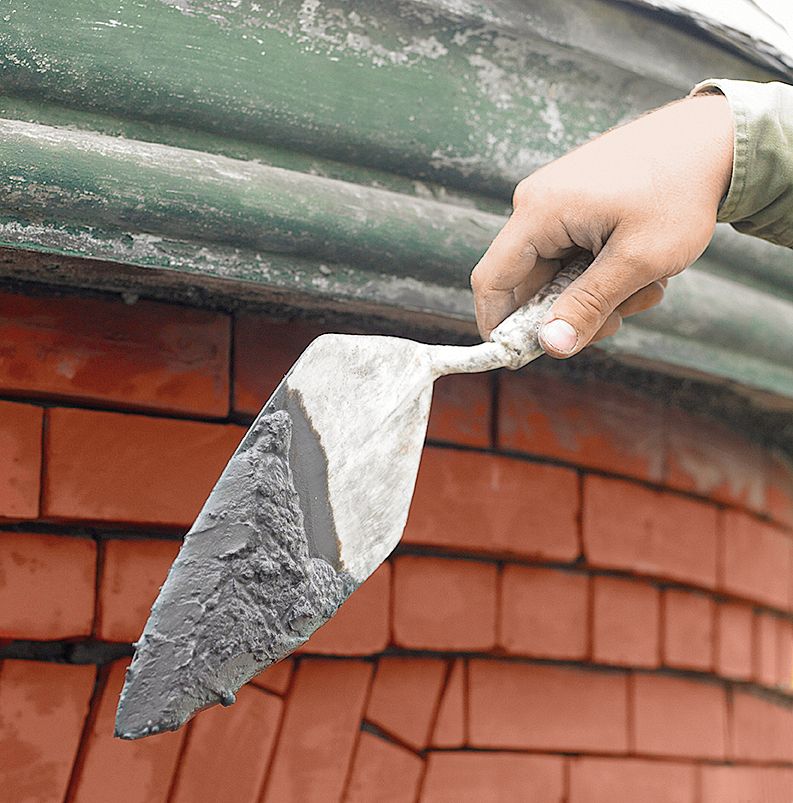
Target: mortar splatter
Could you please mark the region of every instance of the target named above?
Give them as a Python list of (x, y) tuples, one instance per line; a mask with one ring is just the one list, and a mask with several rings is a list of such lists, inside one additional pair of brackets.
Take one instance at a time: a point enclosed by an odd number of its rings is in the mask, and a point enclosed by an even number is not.
[(196, 711), (219, 702), (227, 706), (235, 701), (235, 692), (261, 670), (302, 644), (319, 625), (328, 620), (358, 584), (345, 572), (337, 572), (324, 558), (310, 556), (303, 518), (288, 459), (293, 421), (285, 411), (261, 416), (227, 469), (185, 541), (154, 606), (129, 668), (118, 708), (115, 734), (129, 740), (180, 727)]

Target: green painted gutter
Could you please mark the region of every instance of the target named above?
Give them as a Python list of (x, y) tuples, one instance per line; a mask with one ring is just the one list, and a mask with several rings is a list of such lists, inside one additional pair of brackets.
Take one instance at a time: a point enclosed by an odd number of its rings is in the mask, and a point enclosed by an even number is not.
[[(16, 1), (0, 27), (0, 192), (0, 245), (103, 261), (145, 270), (148, 285), (186, 276), (198, 286), (220, 281), (242, 299), (264, 292), (284, 303), (370, 311), (403, 318), (417, 315), (442, 327), (473, 332), (468, 273), (501, 224), (517, 179), (605, 127), (683, 93), (699, 78), (716, 74), (764, 80), (775, 76), (727, 51), (625, 6), (595, 0), (481, 3), (444, 1), (256, 4), (245, 0), (169, 0), (157, 2), (78, 0), (46, 4)], [(730, 383), (748, 393), (793, 400), (793, 258), (790, 253), (725, 230), (697, 267), (672, 283), (668, 301), (605, 346), (622, 359)]]

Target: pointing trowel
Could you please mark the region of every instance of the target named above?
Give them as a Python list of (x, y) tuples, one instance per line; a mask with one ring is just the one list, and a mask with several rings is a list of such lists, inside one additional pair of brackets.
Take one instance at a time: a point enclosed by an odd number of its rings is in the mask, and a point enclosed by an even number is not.
[(426, 431), (434, 380), (444, 375), (522, 367), (544, 353), (538, 339), (539, 325), (557, 297), (585, 268), (589, 261), (578, 256), (532, 299), (498, 326), (487, 342), (474, 346), (429, 345), (395, 337), (326, 334), (313, 341), (280, 383), (235, 451), (188, 534), (152, 609), (127, 673), (116, 716), (116, 735), (129, 740), (180, 727), (196, 712), (215, 703), (232, 704), (237, 690), (261, 670), (297, 649), (389, 555), (401, 538), (412, 497)]

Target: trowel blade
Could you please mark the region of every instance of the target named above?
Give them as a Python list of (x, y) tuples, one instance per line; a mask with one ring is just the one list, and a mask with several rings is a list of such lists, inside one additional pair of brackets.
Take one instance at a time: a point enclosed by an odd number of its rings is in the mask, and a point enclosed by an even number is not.
[(433, 376), (427, 346), (400, 338), (324, 335), (312, 343), (277, 388), (234, 453), (187, 536), (153, 607), (127, 674), (117, 711), (115, 735), (131, 739), (178, 728), (198, 710), (217, 703), (232, 704), (237, 690), (258, 672), (297, 649), (384, 560), (402, 536), (416, 478), (430, 406)]

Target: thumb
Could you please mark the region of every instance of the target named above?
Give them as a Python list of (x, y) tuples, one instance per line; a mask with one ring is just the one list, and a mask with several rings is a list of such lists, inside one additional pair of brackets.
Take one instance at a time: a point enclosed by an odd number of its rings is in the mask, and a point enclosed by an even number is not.
[(650, 268), (609, 241), (587, 269), (562, 293), (546, 316), (540, 331), (540, 341), (547, 354), (554, 357), (568, 357), (574, 355), (586, 346), (598, 332), (611, 314), (620, 304), (655, 277), (642, 278), (643, 273), (651, 274)]

